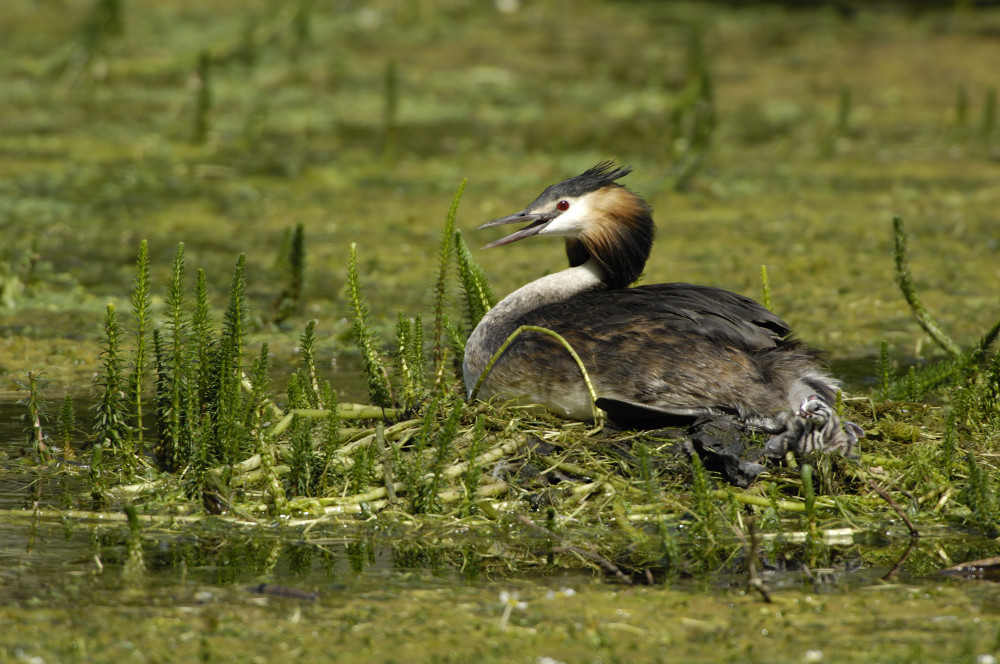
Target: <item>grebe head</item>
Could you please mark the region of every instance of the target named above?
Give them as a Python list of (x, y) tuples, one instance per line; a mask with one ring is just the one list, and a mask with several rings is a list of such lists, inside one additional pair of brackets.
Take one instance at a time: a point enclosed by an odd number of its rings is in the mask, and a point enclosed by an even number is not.
[(535, 235), (561, 236), (565, 238), (567, 255), (571, 266), (579, 266), (592, 257), (604, 272), (606, 282), (610, 288), (621, 288), (627, 286), (639, 277), (649, 256), (655, 232), (651, 209), (642, 198), (615, 181), (631, 172), (631, 167), (618, 167), (611, 161), (604, 161), (575, 177), (548, 187), (529, 205), (521, 211), (486, 223), (480, 229), (507, 224), (528, 222), (527, 226), (512, 234), (488, 244), (484, 248), (501, 246)]

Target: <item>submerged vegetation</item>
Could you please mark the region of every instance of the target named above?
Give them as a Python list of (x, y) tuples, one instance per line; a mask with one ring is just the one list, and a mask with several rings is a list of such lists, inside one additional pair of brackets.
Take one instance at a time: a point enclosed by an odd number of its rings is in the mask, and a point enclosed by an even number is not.
[[(0, 296), (3, 388), (18, 407), (17, 443), (0, 450), (5, 516), (28, 545), (0, 579), (17, 603), (0, 655), (21, 658), (20, 634), (36, 630), (30, 610), (66, 600), (27, 580), (30, 556), (74, 540), (63, 592), (105, 619), (108, 607), (145, 610), (145, 598), (185, 604), (172, 619), (170, 651), (212, 661), (222, 637), (284, 652), (283, 628), (364, 641), (367, 659), (386, 659), (383, 644), (406, 644), (414, 630), (453, 620), (468, 658), (640, 659), (629, 648), (657, 654), (725, 645), (729, 662), (766, 659), (779, 648), (758, 640), (781, 630), (795, 650), (771, 661), (863, 661), (873, 610), (861, 596), (832, 594), (858, 576), (915, 618), (937, 642), (922, 654), (911, 621), (896, 639), (911, 648), (894, 658), (969, 661), (996, 648), (995, 599), (921, 583), (946, 568), (1000, 553), (1000, 370), (996, 211), (1000, 206), (995, 51), (1000, 11), (965, 6), (902, 11), (890, 2), (819, 8), (674, 3), (518, 3), (275, 0), (139, 3), (124, 0), (10, 1), (0, 8), (5, 95), (0, 117)], [(846, 383), (836, 409), (866, 430), (858, 457), (787, 458), (745, 489), (720, 481), (721, 458), (675, 431), (620, 431), (502, 404), (466, 400), (460, 374), (464, 339), (501, 294), (565, 263), (556, 245), (539, 242), (508, 253), (470, 251), (462, 230), (499, 216), (538, 188), (608, 157), (636, 167), (629, 183), (652, 203), (661, 233), (643, 281), (690, 281), (755, 294), (829, 358)], [(341, 607), (340, 579), (385, 566), (505, 585), (451, 588), (453, 603), (377, 581)], [(108, 619), (101, 629), (117, 659), (149, 640)], [(82, 597), (83, 578), (113, 579), (146, 594)], [(598, 589), (540, 590), (534, 578), (606, 580)], [(926, 607), (937, 601), (970, 620), (959, 638)], [(196, 581), (180, 593), (152, 589), (165, 569)], [(305, 590), (271, 584), (314, 569), (328, 575)], [(83, 638), (50, 645), (51, 660), (86, 655)], [(246, 581), (255, 601), (204, 597)], [(320, 610), (286, 613), (284, 601), (309, 605), (321, 585)], [(987, 568), (950, 570), (956, 576), (990, 575)], [(194, 606), (204, 630), (184, 623)], [(510, 632), (533, 649), (512, 650)], [(300, 652), (318, 649), (303, 635)]]

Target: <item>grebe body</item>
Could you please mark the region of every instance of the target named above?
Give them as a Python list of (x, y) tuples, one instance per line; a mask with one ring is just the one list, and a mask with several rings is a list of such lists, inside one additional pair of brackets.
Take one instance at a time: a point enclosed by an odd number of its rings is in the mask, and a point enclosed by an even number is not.
[[(481, 228), (527, 221), (528, 226), (486, 246), (500, 246), (535, 235), (564, 236), (570, 268), (534, 281), (509, 294), (483, 317), (468, 339), (463, 367), (466, 389), (470, 395), (490, 360), (508, 336), (522, 325), (540, 326), (558, 332), (578, 353), (594, 386), (598, 404), (618, 426), (636, 428), (663, 426), (702, 417), (731, 416), (753, 428), (776, 433), (785, 429), (788, 419), (803, 412), (801, 405), (814, 398), (827, 405), (834, 401), (838, 384), (819, 366), (819, 353), (796, 340), (785, 322), (752, 299), (717, 288), (680, 283), (628, 287), (642, 273), (655, 237), (652, 211), (642, 198), (615, 182), (632, 170), (605, 161), (580, 175), (548, 188), (523, 211), (484, 224)], [(590, 396), (575, 361), (552, 335), (525, 331), (502, 354), (480, 387), (479, 398), (497, 397), (541, 405), (568, 419), (590, 420), (593, 412)], [(853, 444), (837, 422), (832, 438), (821, 446), (851, 451)], [(796, 451), (796, 442), (785, 437), (780, 446)]]

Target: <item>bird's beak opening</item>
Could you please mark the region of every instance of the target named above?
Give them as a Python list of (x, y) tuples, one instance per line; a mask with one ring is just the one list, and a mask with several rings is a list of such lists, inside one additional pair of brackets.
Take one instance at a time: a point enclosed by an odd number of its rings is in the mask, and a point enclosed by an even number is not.
[(530, 214), (525, 212), (520, 212), (488, 222), (480, 226), (478, 230), (507, 224), (528, 222), (529, 225), (516, 232), (485, 245), (483, 249), (491, 248), (505, 245), (537, 234), (554, 218), (551, 214), (541, 213)]

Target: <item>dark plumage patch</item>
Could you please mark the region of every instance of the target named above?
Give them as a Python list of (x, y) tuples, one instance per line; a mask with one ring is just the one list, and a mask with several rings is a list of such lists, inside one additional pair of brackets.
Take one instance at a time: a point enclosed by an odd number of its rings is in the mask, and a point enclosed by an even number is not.
[(535, 208), (563, 197), (578, 197), (609, 185), (632, 172), (631, 166), (617, 167), (614, 161), (608, 160), (598, 164), (581, 174), (554, 185), (548, 186), (529, 208)]

